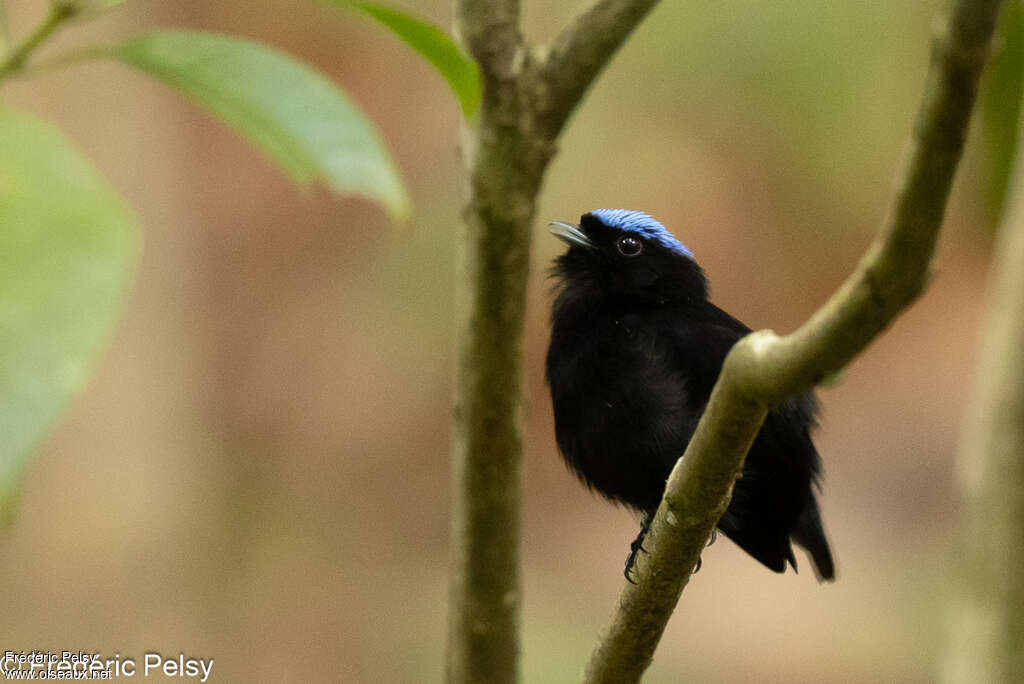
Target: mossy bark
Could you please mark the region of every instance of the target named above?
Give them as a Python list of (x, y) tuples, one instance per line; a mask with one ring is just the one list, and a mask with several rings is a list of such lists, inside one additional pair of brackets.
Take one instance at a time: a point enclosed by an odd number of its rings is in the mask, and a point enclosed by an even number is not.
[(455, 415), (452, 506), (452, 560), (447, 657), (448, 682), (514, 683), (518, 675), (520, 585), (518, 575), (520, 496), (523, 328), (531, 235), (538, 191), (562, 129), (597, 74), (657, 0), (600, 0), (565, 28), (549, 49), (526, 45), (519, 31), (519, 3), (514, 0), (457, 0), (455, 33), (480, 66), (483, 88), (479, 115), (462, 129), (466, 200), (457, 279), (459, 361)]

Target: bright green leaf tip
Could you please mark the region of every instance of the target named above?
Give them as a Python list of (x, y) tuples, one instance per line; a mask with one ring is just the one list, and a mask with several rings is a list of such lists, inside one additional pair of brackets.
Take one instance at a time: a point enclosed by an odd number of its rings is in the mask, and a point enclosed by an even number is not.
[(22, 474), (32, 452), (67, 403), (85, 384), (96, 356), (115, 321), (137, 257), (136, 222), (124, 204), (56, 128), (27, 114), (0, 106), (0, 336), (0, 520), (13, 516)]
[(334, 4), (364, 12), (384, 25), (431, 63), (445, 79), (458, 100), (465, 119), (471, 120), (479, 107), (481, 92), (479, 69), (475, 61), (466, 55), (443, 30), (434, 25), (387, 6), (375, 3), (340, 0), (328, 0)]
[(169, 31), (151, 34), (110, 48), (109, 55), (158, 79), (202, 105), (260, 147), (299, 184), (320, 180), (336, 192), (360, 195), (382, 204), (396, 220), (409, 215), (409, 201), (404, 185), (373, 124), (354, 103), (325, 76), (289, 56), (257, 43), (215, 33), (191, 31)]

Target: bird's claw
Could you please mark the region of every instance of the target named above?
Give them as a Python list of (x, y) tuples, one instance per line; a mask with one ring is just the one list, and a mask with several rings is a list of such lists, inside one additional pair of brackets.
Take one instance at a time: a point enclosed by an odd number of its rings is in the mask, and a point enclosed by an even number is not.
[(630, 544), (630, 552), (626, 560), (624, 574), (626, 580), (632, 584), (637, 584), (633, 578), (633, 573), (638, 555), (641, 552), (647, 553), (647, 550), (643, 547), (643, 542), (647, 533), (653, 517), (653, 513), (648, 513), (642, 518), (640, 531), (637, 536)]
[(633, 573), (637, 557), (639, 552), (647, 552), (642, 543), (642, 536), (638, 536), (630, 545), (630, 552), (626, 560), (624, 574), (626, 580), (632, 584), (637, 584), (633, 578)]

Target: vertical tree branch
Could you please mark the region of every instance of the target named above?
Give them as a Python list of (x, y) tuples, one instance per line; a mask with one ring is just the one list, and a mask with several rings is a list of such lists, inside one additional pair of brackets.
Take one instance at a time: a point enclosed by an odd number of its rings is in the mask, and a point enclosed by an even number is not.
[[(537, 61), (520, 36), (518, 0), (457, 0), (454, 30), (481, 68), (483, 90), (477, 121), (463, 126), (462, 137), (467, 196), (457, 278), (459, 352), (453, 462), (452, 559), (446, 675), (450, 682), (512, 683), (517, 679), (519, 592), (518, 572), (523, 328), (531, 232), (537, 194), (563, 124), (601, 68), (655, 2), (648, 0), (600, 1), (588, 15), (602, 19), (600, 41), (581, 34), (595, 26), (593, 19), (577, 22), (561, 37), (556, 62)], [(564, 112), (554, 126), (552, 112)]]
[(879, 235), (853, 274), (827, 303), (793, 334), (781, 338), (766, 330), (744, 338), (731, 351), (694, 436), (671, 475), (645, 543), (651, 554), (640, 557), (638, 585), (626, 585), (610, 628), (599, 643), (587, 667), (586, 682), (637, 682), (648, 665), (666, 624), (714, 526), (728, 505), (733, 484), (741, 473), (745, 456), (770, 407), (835, 373), (863, 349), (924, 289), (951, 182), (961, 154), (982, 68), (987, 56), (1000, 1), (996, 0), (955, 0), (937, 25), (931, 65), (921, 109), (897, 179), (893, 203)]
[(457, 275), (459, 352), (452, 498), (453, 558), (447, 665), (448, 682), (515, 682), (517, 673), (520, 590), (518, 577), (521, 435), (521, 368), (524, 310), (534, 198), (539, 177), (531, 178), (520, 172), (521, 132), (498, 122), (514, 114), (514, 106), (495, 102), (500, 98), (514, 104), (516, 96), (503, 92), (491, 96), (497, 82), (486, 78), (478, 130), (465, 130), (463, 149), (469, 186)]
[(987, 318), (983, 334), (975, 382), (959, 454), (958, 476), (962, 505), (962, 530), (956, 543), (959, 575), (951, 587), (947, 608), (949, 620), (942, 679), (951, 684), (985, 682), (994, 684), (1018, 682), (1024, 669), (1024, 159), (1018, 149), (1010, 211), (1001, 226), (995, 245)]
[(463, 130), (463, 152), (468, 184), (458, 268), (459, 354), (452, 503), (453, 559), (447, 664), (448, 681), (511, 683), (517, 679), (519, 592), (518, 570), (521, 438), (521, 373), (523, 326), (534, 201), (542, 170), (530, 175), (524, 171), (524, 134), (516, 123), (521, 116), (516, 79), (509, 80), (511, 56), (488, 51), (475, 54), (476, 58), (496, 59), (500, 64), (482, 68), (484, 89), (477, 127)]

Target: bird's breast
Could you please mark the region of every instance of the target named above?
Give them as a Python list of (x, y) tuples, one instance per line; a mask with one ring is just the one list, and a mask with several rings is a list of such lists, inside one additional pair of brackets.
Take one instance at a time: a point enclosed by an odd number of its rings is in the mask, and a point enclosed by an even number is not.
[(698, 414), (688, 395), (686, 379), (673, 367), (665, 341), (633, 317), (612, 317), (572, 331), (554, 328), (548, 358), (548, 376), (552, 397), (559, 448), (570, 467), (587, 483), (608, 496), (643, 509), (656, 504), (671, 466), (684, 450)]

